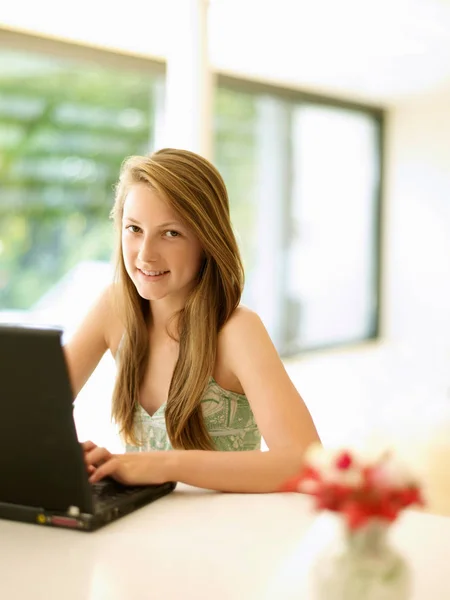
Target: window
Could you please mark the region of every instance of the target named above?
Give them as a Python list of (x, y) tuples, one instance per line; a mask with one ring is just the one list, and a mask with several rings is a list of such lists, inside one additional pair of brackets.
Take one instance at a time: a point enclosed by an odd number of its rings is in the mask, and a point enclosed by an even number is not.
[(279, 351), (285, 356), (309, 349), (358, 341), (376, 336), (378, 327), (378, 296), (379, 196), (381, 172), (380, 151), (382, 115), (377, 111), (357, 106), (341, 104), (237, 81), (229, 78), (220, 78), (216, 98), (215, 125), (215, 162), (223, 175), (229, 191), (232, 217), (242, 252), (246, 271), (246, 284), (243, 301), (261, 315)]
[(66, 45), (61, 44), (40, 52), (0, 47), (0, 321), (11, 320), (49, 322), (63, 326), (69, 332), (84, 314), (96, 290), (100, 291), (109, 280), (113, 238), (112, 223), (108, 218), (114, 195), (113, 186), (117, 179), (122, 161), (127, 155), (148, 152), (152, 145), (155, 109), (155, 90), (160, 77), (151, 71), (147, 62), (137, 60), (124, 68), (119, 58), (114, 62), (107, 53), (73, 50), (68, 57)]

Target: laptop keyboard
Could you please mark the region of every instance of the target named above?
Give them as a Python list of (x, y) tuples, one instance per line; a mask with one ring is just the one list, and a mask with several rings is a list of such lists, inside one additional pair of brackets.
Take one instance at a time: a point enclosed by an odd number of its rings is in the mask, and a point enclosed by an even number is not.
[(120, 499), (131, 495), (143, 489), (141, 486), (126, 486), (119, 483), (112, 479), (105, 479), (98, 482), (91, 484), (91, 487), (93, 494), (96, 507), (100, 507), (108, 505), (115, 502)]

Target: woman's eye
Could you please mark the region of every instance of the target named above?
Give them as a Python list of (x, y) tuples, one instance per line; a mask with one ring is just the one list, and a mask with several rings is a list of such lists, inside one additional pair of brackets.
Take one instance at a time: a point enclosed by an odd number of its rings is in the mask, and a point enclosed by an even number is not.
[(133, 233), (138, 233), (140, 232), (140, 228), (136, 225), (130, 225), (125, 228), (127, 229)]
[(180, 235), (179, 232), (173, 230), (169, 230), (165, 232), (166, 237), (174, 238), (179, 236)]

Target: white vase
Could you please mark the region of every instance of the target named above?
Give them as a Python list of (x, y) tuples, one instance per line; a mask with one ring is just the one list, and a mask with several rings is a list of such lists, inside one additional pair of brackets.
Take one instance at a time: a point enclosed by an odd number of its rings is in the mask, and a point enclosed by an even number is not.
[(411, 596), (411, 573), (406, 561), (397, 551), (390, 546), (387, 535), (388, 527), (385, 522), (373, 519), (360, 529), (351, 530), (341, 521), (340, 534), (336, 540), (318, 559), (313, 567), (312, 580), (314, 600), (409, 600)]

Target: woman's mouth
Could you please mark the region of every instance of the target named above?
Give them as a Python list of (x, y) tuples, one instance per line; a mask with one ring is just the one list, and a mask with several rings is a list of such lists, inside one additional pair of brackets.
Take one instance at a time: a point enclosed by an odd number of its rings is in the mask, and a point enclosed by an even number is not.
[(151, 281), (157, 280), (162, 278), (165, 275), (169, 273), (169, 271), (167, 270), (149, 271), (142, 269), (138, 269), (139, 272), (147, 279)]

